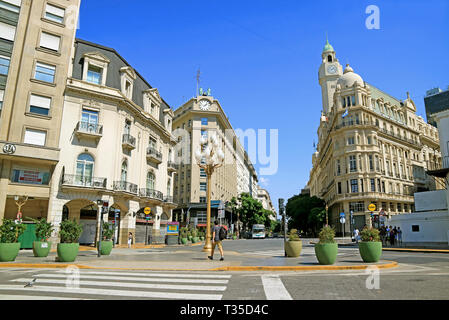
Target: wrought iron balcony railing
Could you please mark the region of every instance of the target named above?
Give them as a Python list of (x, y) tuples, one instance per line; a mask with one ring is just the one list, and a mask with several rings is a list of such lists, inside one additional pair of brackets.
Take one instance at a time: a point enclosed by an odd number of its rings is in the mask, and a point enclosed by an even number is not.
[(172, 161), (168, 161), (167, 164), (168, 169), (177, 170), (178, 170), (179, 166), (179, 165)]
[(116, 191), (130, 192), (129, 193), (137, 194), (138, 190), (138, 186), (135, 184), (124, 181), (114, 181), (113, 188)]
[(65, 186), (77, 186), (82, 187), (99, 188), (103, 188), (105, 189), (107, 184), (107, 180), (106, 178), (94, 177), (90, 176), (76, 175), (64, 174), (62, 178), (62, 185)]
[(135, 148), (136, 139), (132, 136), (129, 134), (123, 134), (122, 139), (122, 145), (125, 145), (132, 148)]
[(162, 154), (158, 151), (152, 147), (148, 147), (147, 150), (147, 157), (150, 157), (160, 162), (162, 162)]
[(174, 199), (173, 196), (167, 196), (164, 198), (164, 202), (169, 203), (174, 203)]
[(103, 126), (99, 124), (95, 123), (91, 123), (84, 121), (79, 121), (78, 124), (77, 122), (76, 131), (80, 133), (84, 133), (98, 135), (102, 135)]
[(139, 193), (141, 197), (143, 197), (160, 200), (162, 201), (164, 200), (163, 193), (157, 190), (146, 188), (140, 188), (140, 192)]

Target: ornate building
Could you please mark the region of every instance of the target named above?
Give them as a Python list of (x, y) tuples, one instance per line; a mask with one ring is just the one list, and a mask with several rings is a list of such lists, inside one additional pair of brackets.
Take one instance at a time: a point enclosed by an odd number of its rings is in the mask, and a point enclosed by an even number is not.
[[(322, 52), (319, 73), (319, 81), (322, 91), (322, 113), (319, 127), (317, 131), (319, 141), (312, 159), (313, 166), (311, 170), (308, 185), (311, 196), (318, 196), (326, 201), (328, 208), (329, 224), (337, 226), (337, 231), (342, 232), (343, 227), (339, 222), (340, 214), (344, 213), (346, 217), (345, 232), (349, 232), (353, 226), (360, 228), (366, 225), (378, 225), (391, 215), (413, 211), (414, 200), (413, 196), (414, 192), (440, 188), (444, 185), (426, 174), (427, 169), (442, 162), (439, 150), (438, 131), (416, 114), (416, 106), (407, 92), (407, 99), (401, 101), (365, 82), (349, 65), (343, 70), (332, 46), (327, 42)], [(377, 206), (372, 218), (368, 206), (373, 203)], [(354, 218), (350, 224), (350, 212)]]

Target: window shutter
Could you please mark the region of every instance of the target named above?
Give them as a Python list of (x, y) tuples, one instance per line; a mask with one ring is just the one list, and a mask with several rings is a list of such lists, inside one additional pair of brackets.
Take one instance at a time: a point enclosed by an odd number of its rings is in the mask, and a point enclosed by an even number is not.
[(40, 46), (43, 47), (56, 51), (59, 51), (60, 39), (60, 37), (59, 36), (55, 36), (44, 32), (41, 33)]
[(26, 129), (24, 141), (24, 143), (37, 145), (41, 145), (41, 146), (45, 145), (46, 132), (42, 131), (34, 130), (30, 129)]
[(63, 18), (65, 14), (65, 10), (61, 8), (59, 8), (49, 4), (47, 4), (46, 7), (46, 12), (57, 16)]
[(30, 99), (30, 105), (33, 106), (43, 108), (50, 109), (51, 102), (51, 98), (31, 94)]
[(0, 102), (3, 102), (4, 96), (4, 90), (0, 90)]
[(0, 38), (6, 39), (7, 40), (14, 41), (16, 29), (14, 26), (0, 22)]

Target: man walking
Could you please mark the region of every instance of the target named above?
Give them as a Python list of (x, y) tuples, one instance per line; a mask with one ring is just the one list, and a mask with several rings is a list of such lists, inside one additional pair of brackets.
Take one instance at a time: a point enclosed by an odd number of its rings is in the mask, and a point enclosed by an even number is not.
[(215, 246), (218, 246), (219, 251), (221, 255), (221, 257), (220, 261), (223, 261), (224, 259), (224, 255), (222, 245), (222, 240), (220, 237), (220, 231), (222, 227), (218, 226), (218, 221), (216, 221), (215, 220), (214, 225), (212, 232), (212, 247), (211, 256), (208, 256), (209, 259), (212, 260), (214, 255)]

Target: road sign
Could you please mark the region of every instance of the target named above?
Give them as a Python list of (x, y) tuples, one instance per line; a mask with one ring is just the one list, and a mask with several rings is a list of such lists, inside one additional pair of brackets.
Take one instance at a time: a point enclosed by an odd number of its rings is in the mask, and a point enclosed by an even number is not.
[(375, 211), (376, 209), (376, 205), (372, 203), (368, 206), (368, 210), (371, 211)]
[(340, 218), (344, 217), (343, 218), (345, 217), (345, 213), (343, 212), (341, 213), (340, 214)]
[(341, 224), (345, 224), (345, 219), (346, 218), (342, 217), (341, 216), (340, 221)]
[(151, 208), (147, 207), (144, 208), (144, 212), (147, 216), (148, 215), (151, 213)]

